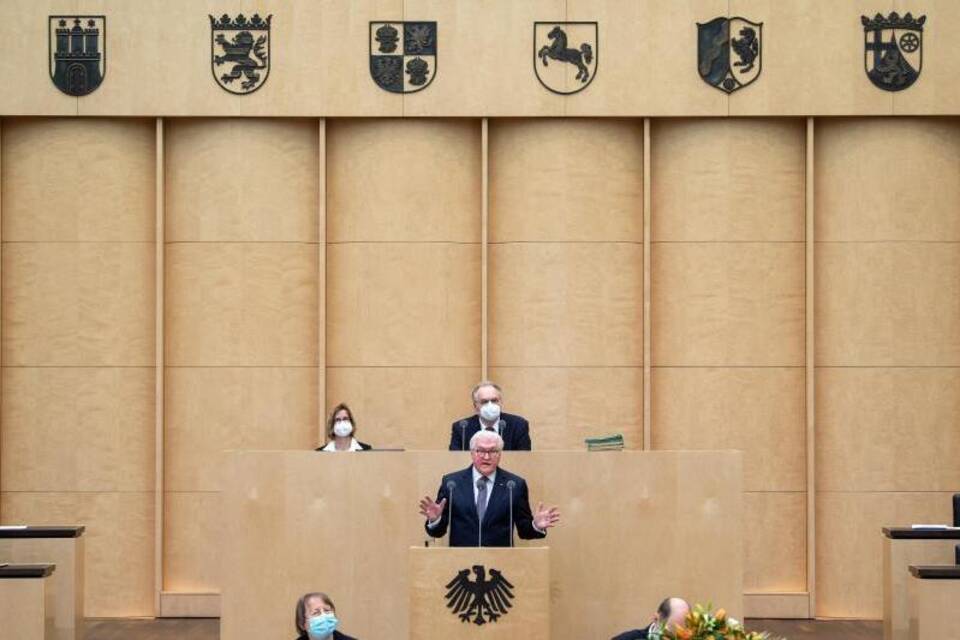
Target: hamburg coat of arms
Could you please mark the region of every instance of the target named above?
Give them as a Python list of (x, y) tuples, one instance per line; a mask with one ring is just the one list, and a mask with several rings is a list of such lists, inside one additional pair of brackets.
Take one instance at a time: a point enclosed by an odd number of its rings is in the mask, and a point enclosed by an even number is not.
[(106, 16), (76, 15), (68, 16), (48, 16), (50, 77), (57, 88), (70, 96), (83, 96), (91, 93), (101, 85), (106, 73)]
[(393, 93), (411, 93), (423, 90), (432, 83), (436, 75), (437, 59), (437, 22), (396, 21), (394, 22), (371, 22), (369, 32), (369, 65), (371, 77), (380, 88)]
[(879, 88), (888, 91), (898, 91), (908, 88), (917, 81), (922, 67), (922, 46), (923, 28), (926, 21), (926, 15), (915, 18), (909, 13), (901, 17), (895, 11), (885, 17), (878, 13), (873, 19), (862, 15), (861, 20), (864, 28), (865, 58), (865, 70), (870, 81)]
[(535, 74), (543, 86), (554, 93), (563, 94), (572, 94), (583, 90), (592, 82), (596, 75), (598, 64), (598, 22), (535, 22), (533, 40), (534, 66)]
[(746, 86), (756, 80), (761, 73), (762, 51), (762, 23), (753, 22), (740, 17), (729, 18), (719, 17), (705, 23), (698, 23), (698, 72), (702, 79), (708, 84), (729, 94)]
[(232, 20), (229, 15), (225, 14), (219, 18), (210, 15), (211, 35), (211, 63), (214, 79), (221, 88), (233, 94), (244, 95), (254, 92), (265, 84), (270, 70), (270, 26), (272, 15), (268, 15), (265, 19), (256, 14), (249, 18), (241, 14)]

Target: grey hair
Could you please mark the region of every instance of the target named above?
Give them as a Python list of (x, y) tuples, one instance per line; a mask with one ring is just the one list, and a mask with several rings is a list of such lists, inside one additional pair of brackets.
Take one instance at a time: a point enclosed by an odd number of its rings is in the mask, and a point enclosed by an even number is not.
[(504, 442), (501, 436), (495, 432), (481, 429), (472, 436), (469, 442), (469, 450), (474, 451), (478, 442), (483, 439), (495, 441), (498, 450), (502, 451), (504, 447)]
[(494, 382), (489, 380), (482, 380), (476, 384), (473, 388), (471, 392), (471, 398), (472, 402), (476, 403), (476, 394), (480, 388), (489, 386), (495, 389), (499, 393), (502, 399), (503, 393), (502, 388)]

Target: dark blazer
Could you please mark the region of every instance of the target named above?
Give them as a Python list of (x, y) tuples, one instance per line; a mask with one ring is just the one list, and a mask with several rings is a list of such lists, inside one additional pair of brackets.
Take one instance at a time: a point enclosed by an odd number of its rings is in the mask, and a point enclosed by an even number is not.
[[(436, 502), (448, 499), (439, 523), (432, 529), (425, 523), (426, 532), (433, 537), (442, 537), (450, 527), (450, 547), (510, 547), (510, 490), (506, 484), (514, 480), (513, 497), (513, 523), (521, 539), (543, 539), (547, 534), (538, 532), (533, 526), (533, 518), (529, 503), (527, 486), (524, 479), (502, 468), (498, 468), (481, 527), (478, 521), (474, 496), (472, 467), (445, 475), (442, 479)], [(454, 481), (452, 497), (448, 491), (447, 484)], [(452, 509), (452, 524), (449, 518)]]
[[(357, 640), (354, 638), (346, 635), (335, 630), (331, 636), (333, 640)], [(309, 635), (304, 632), (299, 635), (296, 640), (309, 640)]]
[[(505, 450), (531, 450), (532, 446), (529, 431), (528, 421), (522, 417), (506, 413), (502, 413), (500, 418), (502, 422), (500, 428)], [(452, 424), (449, 449), (453, 451), (468, 450), (470, 438), (480, 429), (480, 420), (478, 415), (474, 415), (457, 421)]]
[(642, 629), (637, 629), (625, 632), (616, 636), (611, 640), (647, 640), (649, 632), (649, 627)]
[[(363, 451), (370, 450), (372, 449), (372, 446), (368, 444), (362, 442), (358, 440), (357, 442)], [(315, 449), (315, 451), (323, 451), (323, 446), (326, 446), (327, 442), (324, 445)]]

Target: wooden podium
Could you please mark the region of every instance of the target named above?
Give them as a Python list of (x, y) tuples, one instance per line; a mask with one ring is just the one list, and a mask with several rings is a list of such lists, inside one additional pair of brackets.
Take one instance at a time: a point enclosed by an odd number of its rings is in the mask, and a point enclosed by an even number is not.
[(544, 547), (506, 548), (490, 548), (410, 547), (409, 555), (410, 638), (414, 640), (442, 638), (463, 638), (545, 640), (550, 637), (550, 582), (549, 549)]

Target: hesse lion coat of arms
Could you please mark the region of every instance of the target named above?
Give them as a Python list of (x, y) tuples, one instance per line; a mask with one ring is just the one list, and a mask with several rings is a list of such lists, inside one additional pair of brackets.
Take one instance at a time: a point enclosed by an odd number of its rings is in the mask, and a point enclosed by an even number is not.
[(241, 14), (234, 19), (225, 14), (218, 19), (210, 14), (211, 34), (211, 60), (213, 75), (218, 85), (228, 92), (240, 95), (245, 95), (256, 91), (266, 82), (270, 69), (270, 26), (272, 15), (268, 15), (265, 20), (255, 13), (250, 19)]
[(436, 74), (437, 58), (437, 22), (416, 22), (398, 21), (396, 22), (370, 22), (370, 74), (376, 84), (382, 89), (395, 93), (410, 93), (422, 90), (431, 84)]

